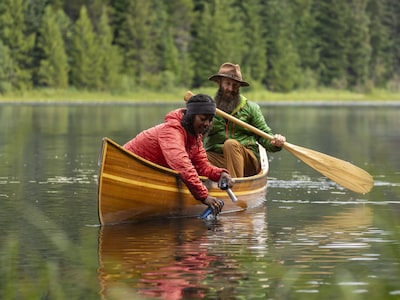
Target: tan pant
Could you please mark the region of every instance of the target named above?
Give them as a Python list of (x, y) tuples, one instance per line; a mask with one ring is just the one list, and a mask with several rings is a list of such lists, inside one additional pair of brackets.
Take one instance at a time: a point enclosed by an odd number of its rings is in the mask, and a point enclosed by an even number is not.
[(256, 157), (252, 151), (246, 148), (237, 141), (233, 139), (227, 139), (222, 148), (223, 154), (219, 154), (214, 152), (207, 152), (208, 160), (209, 158), (210, 163), (218, 167), (228, 169), (228, 170), (232, 178), (251, 176), (258, 173), (260, 169), (260, 164)]

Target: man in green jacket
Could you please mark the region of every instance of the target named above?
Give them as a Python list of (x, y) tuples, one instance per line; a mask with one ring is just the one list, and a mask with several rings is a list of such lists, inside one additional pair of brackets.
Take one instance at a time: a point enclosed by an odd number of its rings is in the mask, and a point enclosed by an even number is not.
[[(206, 137), (204, 142), (209, 161), (214, 165), (219, 167), (228, 169), (231, 177), (243, 177), (255, 175), (259, 172), (261, 167), (260, 158), (257, 142), (263, 146), (267, 151), (272, 152), (280, 151), (286, 140), (284, 136), (277, 133), (272, 141), (264, 139), (246, 129), (219, 116), (215, 116), (213, 122), (213, 127)], [(273, 136), (271, 128), (267, 124), (259, 106), (254, 102), (247, 100), (244, 96), (240, 94), (240, 86), (250, 86), (242, 77), (239, 65), (227, 62), (221, 65), (218, 73), (208, 79), (216, 82), (219, 86), (215, 99), (218, 108), (242, 121), (247, 123)]]

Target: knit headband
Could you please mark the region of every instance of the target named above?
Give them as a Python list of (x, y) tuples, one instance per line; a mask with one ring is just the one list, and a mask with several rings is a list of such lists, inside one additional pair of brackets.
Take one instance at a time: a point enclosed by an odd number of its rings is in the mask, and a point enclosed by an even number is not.
[(187, 110), (187, 114), (190, 115), (215, 115), (216, 111), (216, 103), (214, 102), (190, 102), (186, 104)]

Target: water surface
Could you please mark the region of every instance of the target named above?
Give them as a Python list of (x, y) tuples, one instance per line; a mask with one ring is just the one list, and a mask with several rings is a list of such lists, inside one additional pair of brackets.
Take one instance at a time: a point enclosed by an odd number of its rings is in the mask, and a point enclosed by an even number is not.
[(286, 135), (289, 142), (323, 152), (348, 161), (368, 171), (374, 177), (375, 185), (370, 193), (362, 195), (344, 189), (324, 177), (285, 151), (270, 154), (269, 186), (265, 204), (250, 211), (220, 216), (218, 221), (209, 224), (197, 219), (176, 219), (147, 223), (100, 227), (97, 215), (97, 192), (98, 158), (102, 137), (106, 136), (122, 144), (142, 130), (161, 122), (165, 114), (179, 104), (161, 105), (0, 105), (0, 231), (1, 235), (0, 294), (1, 299), (270, 299), (400, 299), (400, 293), (400, 224), (400, 161), (397, 150), (400, 145), (400, 108), (368, 106), (296, 107), (265, 106), (263, 110), (269, 124), (275, 131)]

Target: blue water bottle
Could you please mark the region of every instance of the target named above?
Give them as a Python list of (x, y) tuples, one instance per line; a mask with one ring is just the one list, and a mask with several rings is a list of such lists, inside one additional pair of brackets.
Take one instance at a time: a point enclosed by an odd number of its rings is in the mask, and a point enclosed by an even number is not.
[[(200, 217), (201, 219), (212, 220), (210, 219), (215, 219), (217, 215), (213, 213), (213, 211), (211, 207), (209, 206), (201, 213)], [(224, 202), (222, 200), (218, 199), (217, 199), (223, 208), (224, 205)]]

